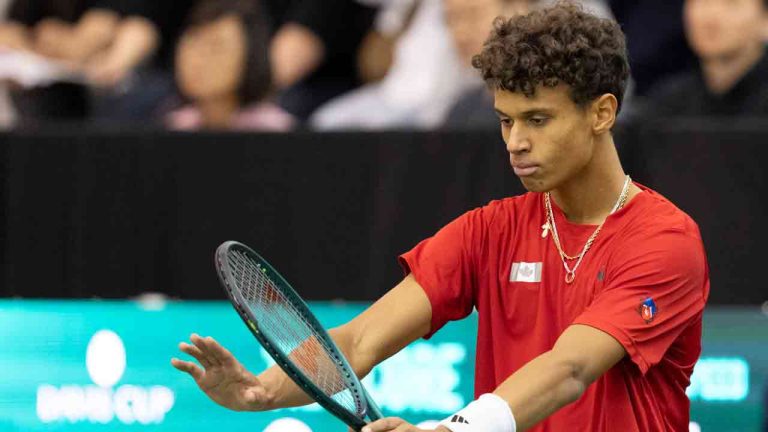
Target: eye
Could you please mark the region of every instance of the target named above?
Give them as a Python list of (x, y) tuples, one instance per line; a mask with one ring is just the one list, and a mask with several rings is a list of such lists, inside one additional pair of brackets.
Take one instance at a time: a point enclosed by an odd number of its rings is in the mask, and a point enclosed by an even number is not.
[(512, 126), (513, 122), (511, 119), (507, 118), (500, 118), (500, 122), (503, 127), (510, 127)]
[(528, 119), (528, 123), (531, 125), (535, 127), (541, 127), (545, 125), (546, 125), (550, 118), (538, 116), (540, 117), (532, 117)]

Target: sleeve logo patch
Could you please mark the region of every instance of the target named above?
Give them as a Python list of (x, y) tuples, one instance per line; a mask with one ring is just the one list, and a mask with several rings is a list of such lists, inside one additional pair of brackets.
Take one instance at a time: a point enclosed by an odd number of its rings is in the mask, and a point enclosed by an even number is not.
[(643, 301), (638, 309), (639, 314), (646, 323), (651, 323), (655, 318), (658, 313), (658, 309), (656, 304), (653, 299), (649, 297)]

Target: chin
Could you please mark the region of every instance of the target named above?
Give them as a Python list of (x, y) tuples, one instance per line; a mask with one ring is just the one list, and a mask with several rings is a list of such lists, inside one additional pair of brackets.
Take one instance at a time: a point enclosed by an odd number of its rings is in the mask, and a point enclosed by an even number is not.
[(519, 177), (520, 180), (525, 189), (530, 192), (543, 193), (551, 190), (552, 188), (547, 185), (547, 183), (542, 180), (529, 177)]

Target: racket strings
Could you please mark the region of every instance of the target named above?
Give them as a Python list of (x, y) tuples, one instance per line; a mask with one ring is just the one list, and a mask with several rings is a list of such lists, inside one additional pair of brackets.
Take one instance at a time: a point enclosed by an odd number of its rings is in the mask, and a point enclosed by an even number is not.
[(237, 251), (231, 251), (228, 261), (232, 269), (240, 291), (248, 306), (258, 319), (258, 323), (262, 332), (271, 336), (278, 349), (289, 357), (327, 396), (331, 397), (350, 411), (362, 416), (363, 404), (360, 395), (355, 396), (351, 390), (352, 384), (344, 378), (345, 373), (333, 358), (333, 351), (317, 333), (308, 321), (267, 275), (265, 269), (259, 267), (244, 253)]

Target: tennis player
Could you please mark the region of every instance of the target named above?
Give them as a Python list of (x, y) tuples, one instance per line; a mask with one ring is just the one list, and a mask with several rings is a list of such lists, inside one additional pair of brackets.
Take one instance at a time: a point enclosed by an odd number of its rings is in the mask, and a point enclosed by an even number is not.
[[(631, 181), (621, 167), (611, 132), (621, 105), (629, 74), (625, 38), (616, 22), (592, 16), (570, 2), (561, 4), (508, 20), (498, 19), (482, 51), (472, 62), (495, 93), (495, 106), (512, 168), (530, 193), (497, 201), (464, 214), (399, 258), (408, 276), (364, 313), (330, 332), (360, 377), (419, 337), (429, 338), (449, 321), (462, 319), (476, 309), (479, 315), (476, 367), (476, 400), (441, 423), (437, 432), (591, 431), (631, 432), (688, 431), (689, 404), (685, 391), (701, 349), (702, 313), (709, 291), (708, 269), (699, 229), (693, 220), (657, 192)], [(191, 344), (181, 343), (181, 350), (196, 358), (204, 368), (175, 358), (172, 365), (192, 375), (202, 390), (217, 403), (235, 410), (266, 410), (311, 402), (277, 367), (256, 376), (245, 370), (232, 355), (212, 339), (192, 335)], [(386, 418), (367, 425), (364, 432), (412, 432), (422, 430), (398, 418)]]

